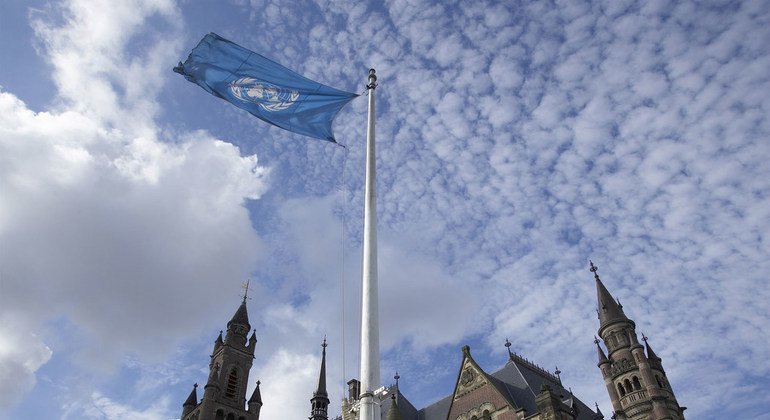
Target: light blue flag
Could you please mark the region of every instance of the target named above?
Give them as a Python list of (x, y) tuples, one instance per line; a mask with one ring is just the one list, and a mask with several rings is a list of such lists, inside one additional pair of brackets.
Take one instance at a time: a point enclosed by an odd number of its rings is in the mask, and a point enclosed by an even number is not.
[(197, 45), (184, 63), (180, 63), (173, 71), (184, 75), (187, 80), (197, 84), (210, 93), (223, 99), (267, 122), (290, 131), (312, 137), (335, 142), (332, 130), (332, 123), (337, 114), (347, 103), (358, 95), (338, 90), (310, 80), (258, 54), (244, 48), (213, 33), (209, 33)]

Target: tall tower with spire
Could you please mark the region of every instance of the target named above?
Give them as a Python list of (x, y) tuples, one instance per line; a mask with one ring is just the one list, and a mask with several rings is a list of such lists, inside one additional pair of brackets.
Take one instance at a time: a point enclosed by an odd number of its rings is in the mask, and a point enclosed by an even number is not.
[(322, 346), (322, 357), (318, 385), (311, 399), (311, 415), (308, 420), (328, 420), (328, 408), (330, 401), (328, 397), (328, 393), (326, 387), (326, 349), (327, 345), (325, 337)]
[[(639, 343), (635, 329), (635, 322), (626, 316), (620, 303), (613, 298), (602, 282), (598, 274), (598, 268), (590, 261), (590, 271), (595, 275), (598, 303), (597, 311), (600, 324), (598, 334), (601, 339), (595, 338), (598, 352), (598, 365), (603, 377), (615, 412), (614, 419), (621, 420), (683, 420), (685, 407), (679, 406), (667, 378), (660, 359), (652, 350), (647, 341), (647, 337), (643, 336), (645, 347)], [(607, 348), (606, 355), (601, 345), (602, 340)]]
[(246, 303), (248, 290), (247, 284), (243, 297), (243, 301), (227, 325), (227, 329), (224, 339), (221, 330), (215, 341), (209, 365), (210, 370), (201, 401), (197, 401), (197, 383), (183, 406), (181, 420), (258, 420), (262, 402), (258, 383), (247, 405), (246, 396), (249, 372), (253, 361), (257, 341), (255, 331), (246, 339), (251, 327), (249, 323)]

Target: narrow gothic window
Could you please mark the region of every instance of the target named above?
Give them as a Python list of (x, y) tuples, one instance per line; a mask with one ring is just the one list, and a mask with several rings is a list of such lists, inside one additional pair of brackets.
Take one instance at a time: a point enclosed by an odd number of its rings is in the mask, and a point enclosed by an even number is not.
[(483, 420), (491, 420), (491, 416), (489, 410), (485, 410), (483, 413)]
[(223, 420), (224, 418), (224, 414), (223, 410), (219, 409), (221, 410), (217, 410), (215, 418), (215, 420)]
[(633, 379), (633, 384), (634, 390), (639, 390), (641, 389), (641, 385), (639, 380), (638, 377), (634, 376)]
[(232, 368), (228, 377), (228, 379), (225, 393), (226, 397), (234, 399), (236, 398), (238, 385), (238, 373), (236, 368)]
[(625, 396), (625, 394), (626, 394), (622, 384), (620, 383), (618, 383), (617, 386), (618, 390), (621, 395), (621, 397)]
[(625, 388), (627, 393), (629, 393), (633, 391), (633, 389), (629, 380), (627, 378), (624, 382)]

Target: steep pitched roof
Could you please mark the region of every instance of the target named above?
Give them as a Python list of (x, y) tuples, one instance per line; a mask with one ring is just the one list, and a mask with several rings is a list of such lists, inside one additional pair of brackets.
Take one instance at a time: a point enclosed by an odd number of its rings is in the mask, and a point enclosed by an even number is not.
[(597, 309), (600, 322), (600, 329), (609, 324), (620, 321), (630, 321), (623, 312), (622, 307), (612, 296), (603, 284), (599, 277), (597, 267), (590, 261), (591, 268), (590, 271), (594, 272), (594, 277), (596, 282), (597, 296)]
[[(598, 418), (596, 413), (568, 390), (563, 387), (558, 378), (543, 369), (513, 353), (504, 367), (490, 374), (484, 373), (485, 377), (505, 398), (514, 409), (524, 408), (528, 416), (538, 412), (536, 401), (536, 397), (543, 385), (548, 385), (554, 394), (558, 395), (565, 403), (576, 408), (578, 420), (593, 420)], [(452, 394), (420, 410), (415, 420), (447, 420), (456, 389)], [(403, 420), (411, 420), (414, 418), (405, 416)], [(485, 371), (476, 365), (481, 373)], [(465, 356), (461, 366), (465, 366)]]
[(197, 397), (197, 389), (198, 385), (199, 384), (195, 383), (191, 392), (186, 400), (183, 404), (183, 406), (195, 406), (198, 404)]
[(247, 330), (251, 328), (249, 323), (247, 309), (246, 305), (246, 301), (244, 300), (239, 307), (235, 313), (232, 318), (228, 323), (228, 328), (232, 324), (238, 324), (247, 326)]

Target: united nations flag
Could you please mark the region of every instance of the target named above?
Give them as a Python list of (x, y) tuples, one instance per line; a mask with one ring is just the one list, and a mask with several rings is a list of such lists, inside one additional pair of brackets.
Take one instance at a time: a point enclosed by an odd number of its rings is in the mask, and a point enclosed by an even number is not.
[(332, 131), (332, 123), (338, 112), (351, 100), (358, 95), (338, 90), (310, 80), (258, 54), (244, 48), (213, 33), (208, 33), (192, 51), (186, 61), (173, 69), (210, 93), (223, 99), (267, 122), (290, 131), (312, 137), (335, 142)]

